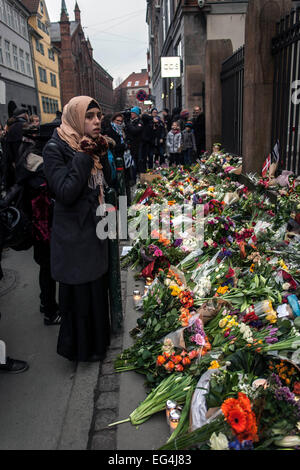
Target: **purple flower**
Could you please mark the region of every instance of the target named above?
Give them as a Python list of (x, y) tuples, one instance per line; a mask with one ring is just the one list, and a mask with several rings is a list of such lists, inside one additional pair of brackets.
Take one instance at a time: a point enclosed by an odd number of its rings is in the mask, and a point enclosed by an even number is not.
[(174, 242), (173, 246), (176, 247), (180, 247), (182, 245), (183, 241), (182, 239), (176, 239)]
[(267, 337), (266, 339), (266, 343), (271, 344), (277, 343), (278, 342), (278, 338), (271, 337)]

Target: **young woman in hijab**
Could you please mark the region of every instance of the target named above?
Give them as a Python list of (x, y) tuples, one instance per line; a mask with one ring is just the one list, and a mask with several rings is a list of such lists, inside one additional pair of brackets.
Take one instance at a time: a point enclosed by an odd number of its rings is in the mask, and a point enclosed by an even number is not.
[(108, 240), (102, 240), (97, 237), (96, 228), (98, 221), (96, 214), (97, 207), (104, 202), (104, 192), (106, 184), (110, 184), (110, 167), (107, 155), (107, 142), (100, 133), (101, 109), (98, 103), (89, 97), (81, 96), (70, 100), (63, 110), (62, 123), (45, 147), (43, 152), (45, 173), (49, 185), (55, 196), (54, 218), (51, 239), (51, 266), (53, 278), (59, 282), (59, 307), (62, 318), (57, 347), (57, 353), (73, 361), (98, 361), (103, 359), (110, 342), (110, 326), (108, 292)]

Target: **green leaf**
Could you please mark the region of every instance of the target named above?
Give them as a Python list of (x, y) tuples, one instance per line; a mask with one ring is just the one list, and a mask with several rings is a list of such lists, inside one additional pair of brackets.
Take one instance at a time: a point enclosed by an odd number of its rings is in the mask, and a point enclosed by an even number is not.
[(161, 325), (159, 324), (157, 324), (154, 329), (154, 332), (157, 332), (161, 329)]

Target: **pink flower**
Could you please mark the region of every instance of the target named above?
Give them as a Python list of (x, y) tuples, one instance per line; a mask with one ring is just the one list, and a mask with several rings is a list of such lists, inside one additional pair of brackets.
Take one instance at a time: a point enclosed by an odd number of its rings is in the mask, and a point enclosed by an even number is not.
[(162, 251), (160, 249), (156, 249), (154, 252), (154, 256), (157, 257), (162, 257), (163, 255)]

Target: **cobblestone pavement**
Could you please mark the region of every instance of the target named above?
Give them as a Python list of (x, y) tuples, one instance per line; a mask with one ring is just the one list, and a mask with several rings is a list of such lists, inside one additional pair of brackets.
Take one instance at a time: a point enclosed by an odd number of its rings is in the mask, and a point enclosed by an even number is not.
[[(106, 359), (100, 365), (98, 382), (96, 386), (94, 397), (94, 414), (91, 426), (88, 444), (88, 450), (116, 450), (117, 446), (117, 428), (108, 428), (108, 424), (117, 420), (119, 408), (120, 375), (114, 372), (114, 362), (118, 355), (122, 352), (123, 346), (123, 329), (119, 335), (113, 337), (111, 343)], [(125, 308), (127, 281), (127, 270), (121, 270), (121, 277), (122, 296), (123, 310), (123, 316)], [(123, 242), (120, 247), (128, 245), (128, 242)]]

